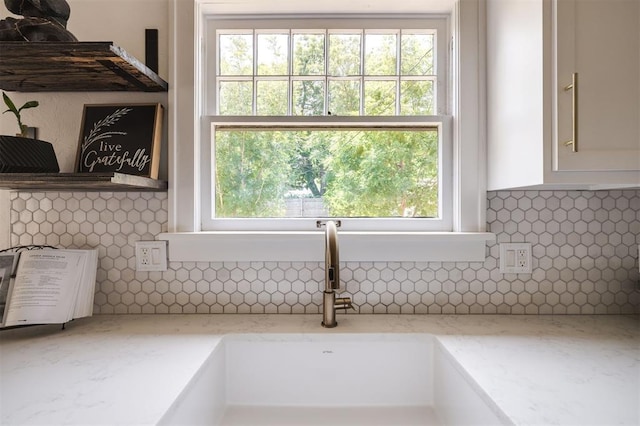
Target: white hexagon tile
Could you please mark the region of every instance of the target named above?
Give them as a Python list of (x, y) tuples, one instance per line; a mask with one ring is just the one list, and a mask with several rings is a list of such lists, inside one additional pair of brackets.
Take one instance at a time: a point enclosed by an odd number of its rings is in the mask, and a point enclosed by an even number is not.
[[(497, 241), (488, 245), (486, 261), (477, 263), (407, 262), (343, 263), (341, 276), (360, 313), (455, 314), (599, 314), (640, 313), (638, 246), (640, 242), (640, 190), (615, 191), (510, 191), (489, 193), (487, 205), (488, 230), (496, 234)], [(167, 227), (167, 193), (137, 192), (122, 193), (68, 192), (27, 193), (14, 191), (11, 195), (11, 245), (45, 244), (69, 248), (98, 247), (100, 256), (94, 314), (157, 313), (320, 313), (323, 271), (321, 262), (229, 262), (221, 263), (171, 262), (167, 272), (135, 272), (134, 241), (152, 239)], [(499, 270), (499, 244), (503, 242), (528, 242), (532, 244), (533, 274), (502, 274)]]

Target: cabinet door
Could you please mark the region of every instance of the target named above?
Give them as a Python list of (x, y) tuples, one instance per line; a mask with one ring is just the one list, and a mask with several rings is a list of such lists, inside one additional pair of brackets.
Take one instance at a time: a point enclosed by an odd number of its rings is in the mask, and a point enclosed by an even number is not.
[[(555, 78), (555, 142), (554, 169), (560, 171), (611, 171), (640, 170), (640, 0), (555, 0), (556, 73)], [(574, 72), (577, 77), (576, 87), (569, 87), (572, 83)], [(575, 145), (566, 142), (575, 140)]]

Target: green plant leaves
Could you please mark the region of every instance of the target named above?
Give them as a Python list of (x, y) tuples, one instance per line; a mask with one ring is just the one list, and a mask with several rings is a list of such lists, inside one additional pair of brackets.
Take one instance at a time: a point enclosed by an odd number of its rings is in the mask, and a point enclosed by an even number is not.
[(17, 115), (19, 114), (19, 110), (15, 107), (15, 105), (9, 97), (4, 92), (2, 93), (4, 102), (7, 105), (8, 109), (3, 113), (10, 112), (11, 112)]
[(40, 105), (39, 104), (37, 101), (28, 101), (21, 107), (20, 107), (18, 111), (20, 111), (24, 109), (33, 108), (34, 108)]
[(8, 109), (2, 113), (11, 112), (16, 116), (21, 135), (25, 135), (28, 126), (22, 123), (21, 118), (21, 111), (25, 109), (39, 107), (39, 103), (36, 101), (29, 101), (24, 104), (19, 108), (16, 108), (14, 103), (4, 91), (2, 94), (4, 102), (8, 108)]
[(4, 102), (8, 108), (4, 113), (8, 112), (12, 112), (14, 114), (18, 117), (21, 111), (25, 109), (34, 108), (39, 106), (39, 101), (29, 101), (27, 102), (19, 108), (16, 107), (14, 103), (4, 91), (2, 94)]

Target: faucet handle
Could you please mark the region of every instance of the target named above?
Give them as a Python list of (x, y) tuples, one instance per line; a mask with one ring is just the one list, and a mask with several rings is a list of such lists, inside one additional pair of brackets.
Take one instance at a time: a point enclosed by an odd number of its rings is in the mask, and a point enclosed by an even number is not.
[(328, 267), (327, 270), (327, 279), (329, 283), (331, 289), (335, 290), (339, 290), (340, 288), (340, 284), (338, 280), (336, 280), (336, 268), (334, 267)]
[(344, 309), (342, 310), (352, 309), (357, 312), (357, 310), (353, 305), (350, 297), (340, 297), (335, 299), (335, 309)]

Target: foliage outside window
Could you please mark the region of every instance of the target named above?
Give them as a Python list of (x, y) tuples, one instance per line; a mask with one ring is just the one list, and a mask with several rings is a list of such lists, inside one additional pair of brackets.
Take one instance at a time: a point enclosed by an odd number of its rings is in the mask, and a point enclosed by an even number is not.
[(362, 129), (302, 130), (296, 129), (266, 130), (255, 128), (248, 130), (221, 129), (216, 132), (216, 153), (215, 204), (217, 217), (414, 217), (438, 217), (438, 135), (435, 129), (404, 129), (366, 130)]

